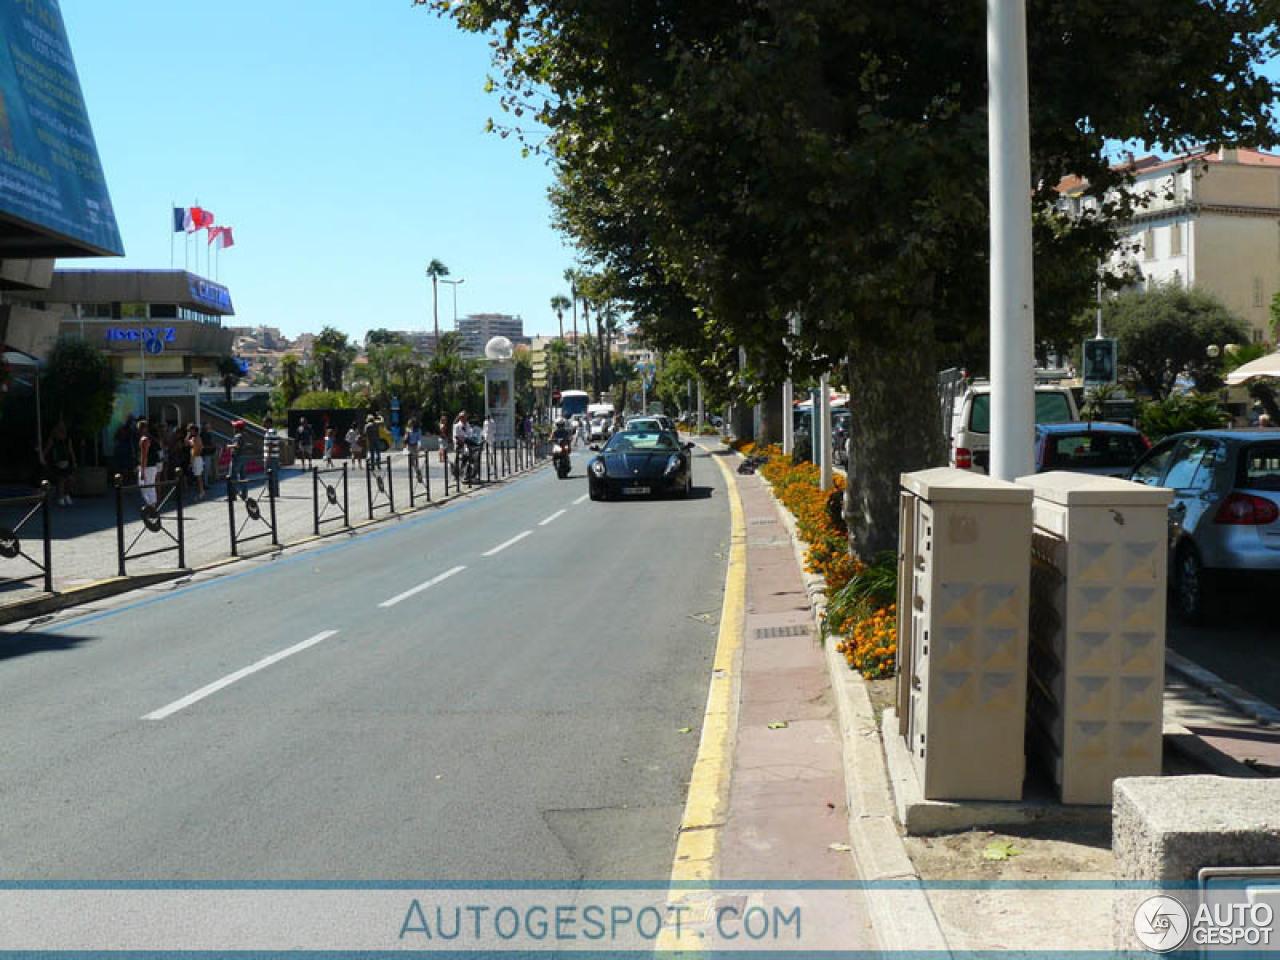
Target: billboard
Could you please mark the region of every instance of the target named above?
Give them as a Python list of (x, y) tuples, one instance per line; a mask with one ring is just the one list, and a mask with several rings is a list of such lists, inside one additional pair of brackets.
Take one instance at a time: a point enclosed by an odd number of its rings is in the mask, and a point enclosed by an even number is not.
[(1117, 382), (1117, 340), (1107, 338), (1096, 338), (1084, 341), (1082, 351), (1083, 366), (1082, 377), (1085, 387), (1095, 387), (1113, 385)]
[(122, 255), (123, 247), (57, 0), (26, 0), (0, 4), (0, 137), (0, 231), (5, 232), (8, 255), (27, 256)]

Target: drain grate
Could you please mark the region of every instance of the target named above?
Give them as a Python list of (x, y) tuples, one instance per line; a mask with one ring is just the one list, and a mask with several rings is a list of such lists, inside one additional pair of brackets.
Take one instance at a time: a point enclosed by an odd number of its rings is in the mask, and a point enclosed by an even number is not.
[(769, 525), (776, 525), (778, 521), (775, 519), (759, 518), (748, 521), (748, 525), (752, 526)]
[(755, 632), (755, 638), (760, 639), (805, 636), (810, 634), (810, 628), (806, 625), (801, 624), (797, 625), (758, 628)]

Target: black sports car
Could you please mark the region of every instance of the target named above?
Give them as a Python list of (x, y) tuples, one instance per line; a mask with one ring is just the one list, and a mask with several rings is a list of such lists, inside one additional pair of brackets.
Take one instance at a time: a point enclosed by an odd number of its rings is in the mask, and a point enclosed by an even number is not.
[(587, 473), (591, 500), (602, 500), (614, 496), (629, 497), (673, 493), (686, 498), (692, 489), (690, 457), (691, 443), (681, 444), (676, 434), (670, 431), (623, 431), (614, 435), (603, 448), (588, 462)]

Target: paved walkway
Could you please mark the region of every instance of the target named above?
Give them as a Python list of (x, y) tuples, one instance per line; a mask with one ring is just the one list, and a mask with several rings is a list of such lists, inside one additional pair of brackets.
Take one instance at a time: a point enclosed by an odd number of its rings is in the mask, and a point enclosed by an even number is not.
[[(747, 585), (738, 720), (726, 820), (722, 834), (718, 876), (719, 881), (770, 884), (793, 882), (846, 884), (860, 879), (850, 852), (842, 740), (824, 656), (790, 537), (764, 481), (758, 476), (735, 475), (742, 501), (747, 541)], [(821, 942), (847, 950), (877, 949), (861, 890), (838, 891), (814, 921), (821, 925)]]
[[(60, 593), (119, 576), (119, 544), (114, 493), (101, 497), (79, 497), (71, 507), (52, 507), (52, 564), (54, 593)], [(185, 566), (192, 569), (230, 558), (232, 521), (229, 515), (225, 482), (212, 483), (203, 501), (196, 501), (190, 489), (183, 510)], [(179, 569), (177, 550), (138, 556), (176, 546), (176, 503), (172, 497), (163, 504), (161, 531), (150, 531), (140, 519), (141, 499), (136, 491), (124, 496), (126, 573), (131, 576)], [(314, 536), (316, 507), (311, 471), (298, 466), (283, 468), (276, 508), (278, 544), (295, 542)], [(250, 477), (246, 492), (259, 508), (262, 521), (247, 515), (246, 505), (237, 499), (234, 525), (238, 539), (244, 539), (237, 552), (241, 556), (272, 548), (264, 476)], [(0, 607), (45, 596), (42, 573), (26, 559), (0, 557)], [(382, 475), (386, 486), (388, 469), (397, 514), (410, 510), (408, 454), (397, 452), (386, 457)], [(353, 526), (369, 521), (369, 482), (364, 471), (351, 463), (348, 473), (349, 522)], [(40, 515), (36, 513), (19, 529), (22, 550), (40, 561), (42, 554)], [(319, 491), (323, 534), (343, 528), (340, 505), (328, 504), (323, 485)], [(428, 457), (431, 501), (438, 502), (445, 497), (444, 467), (432, 453)], [(0, 527), (14, 528), (29, 510), (0, 509)], [(389, 516), (388, 497), (373, 485), (374, 518)], [(334, 486), (340, 503), (342, 460), (331, 471), (322, 472), (321, 478)], [(427, 504), (423, 485), (414, 481), (415, 503), (418, 508)], [(449, 496), (457, 494), (455, 482), (450, 478)]]

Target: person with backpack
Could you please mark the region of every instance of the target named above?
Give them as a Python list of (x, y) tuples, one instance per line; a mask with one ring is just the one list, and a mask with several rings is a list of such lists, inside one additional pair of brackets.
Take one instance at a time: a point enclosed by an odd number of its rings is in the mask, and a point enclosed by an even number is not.
[(308, 468), (312, 465), (314, 450), (314, 436), (310, 425), (304, 416), (300, 420), (296, 435), (296, 443), (299, 460), (304, 468)]

